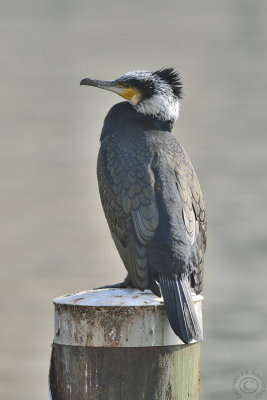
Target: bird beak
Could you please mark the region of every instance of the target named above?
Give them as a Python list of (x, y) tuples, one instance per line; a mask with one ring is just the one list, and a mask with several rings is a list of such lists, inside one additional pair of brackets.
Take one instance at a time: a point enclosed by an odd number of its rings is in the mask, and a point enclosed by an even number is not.
[[(134, 105), (135, 105), (140, 101), (139, 97), (141, 96), (137, 95), (137, 89), (131, 86), (127, 88), (122, 84), (118, 83), (115, 81), (105, 81), (97, 80), (86, 78), (85, 78), (81, 80), (80, 85), (83, 85), (97, 87), (106, 90), (111, 91), (121, 96), (132, 103)], [(138, 102), (137, 100), (138, 97)]]

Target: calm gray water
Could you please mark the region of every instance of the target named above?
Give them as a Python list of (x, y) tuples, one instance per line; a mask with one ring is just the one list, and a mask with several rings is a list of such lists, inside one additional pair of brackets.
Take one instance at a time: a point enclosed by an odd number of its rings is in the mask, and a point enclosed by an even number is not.
[(267, 179), (266, 93), (267, 81), (267, 4), (265, 0), (185, 1), (114, 1), (12, 0), (1, 5), (0, 19), (1, 41), (0, 84), (1, 167), (0, 171), (1, 255), (0, 309), (1, 313), (0, 346), (0, 397), (7, 400), (47, 400), (47, 375), (53, 331), (53, 298), (63, 294), (121, 280), (126, 273), (110, 238), (99, 200), (96, 177), (96, 163), (99, 135), (104, 117), (110, 107), (120, 100), (115, 94), (78, 86), (80, 79), (86, 76), (112, 80), (130, 69), (157, 69), (163, 66), (174, 66), (182, 73), (185, 94), (175, 131), (189, 154), (197, 171), (206, 199), (209, 221), (209, 236), (206, 262), (204, 315), (205, 341), (202, 347), (200, 400), (221, 400), (237, 398), (232, 389), (233, 379), (244, 370), (257, 371), (267, 383), (266, 338), (267, 325), (265, 292), (267, 275), (266, 261), (267, 249), (266, 209)]

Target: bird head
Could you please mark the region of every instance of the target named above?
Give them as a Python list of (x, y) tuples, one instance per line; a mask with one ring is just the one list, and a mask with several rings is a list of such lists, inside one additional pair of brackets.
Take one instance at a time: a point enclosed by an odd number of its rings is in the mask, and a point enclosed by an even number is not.
[(86, 78), (81, 81), (80, 85), (92, 86), (115, 92), (130, 102), (137, 112), (141, 113), (147, 116), (151, 116), (163, 121), (175, 121), (179, 115), (179, 102), (182, 97), (182, 86), (179, 74), (172, 68), (164, 68), (154, 72), (144, 71), (135, 71), (126, 73), (114, 81), (104, 81)]

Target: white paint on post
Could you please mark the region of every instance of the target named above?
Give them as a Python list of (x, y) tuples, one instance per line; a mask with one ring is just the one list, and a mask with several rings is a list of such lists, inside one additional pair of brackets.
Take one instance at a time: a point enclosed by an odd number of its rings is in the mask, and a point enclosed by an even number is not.
[[(183, 343), (173, 332), (168, 321), (164, 307), (163, 299), (157, 297), (148, 290), (142, 292), (137, 289), (99, 289), (93, 290), (85, 291), (60, 297), (54, 300), (55, 308), (55, 330), (54, 343), (74, 346), (97, 347), (143, 347), (158, 346), (183, 345)], [(199, 295), (193, 295), (193, 300), (198, 318), (202, 329), (202, 315), (201, 302), (203, 297)]]

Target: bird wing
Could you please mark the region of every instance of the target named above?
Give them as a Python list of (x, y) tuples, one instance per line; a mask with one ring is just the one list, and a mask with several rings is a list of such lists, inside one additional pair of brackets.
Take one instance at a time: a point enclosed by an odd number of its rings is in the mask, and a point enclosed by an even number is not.
[(205, 206), (203, 196), (197, 176), (187, 154), (179, 144), (177, 150), (179, 153), (178, 162), (176, 162), (174, 167), (177, 181), (177, 187), (182, 201), (183, 211), (183, 218), (188, 239), (191, 244), (196, 246), (197, 252), (197, 260), (193, 267), (193, 275), (191, 281), (191, 283), (197, 293), (201, 292), (203, 285), (203, 283), (204, 251), (205, 253), (207, 238), (207, 224)]
[(150, 166), (153, 158), (149, 149), (145, 144), (144, 137), (139, 137), (136, 135), (128, 135), (126, 140), (109, 140), (108, 147), (102, 146), (99, 153), (98, 162), (98, 177), (100, 194), (103, 207), (114, 241), (131, 279), (134, 286), (143, 289), (148, 287), (148, 263), (146, 246), (153, 236), (158, 225), (159, 221), (159, 215), (155, 197), (154, 186), (155, 178)]

